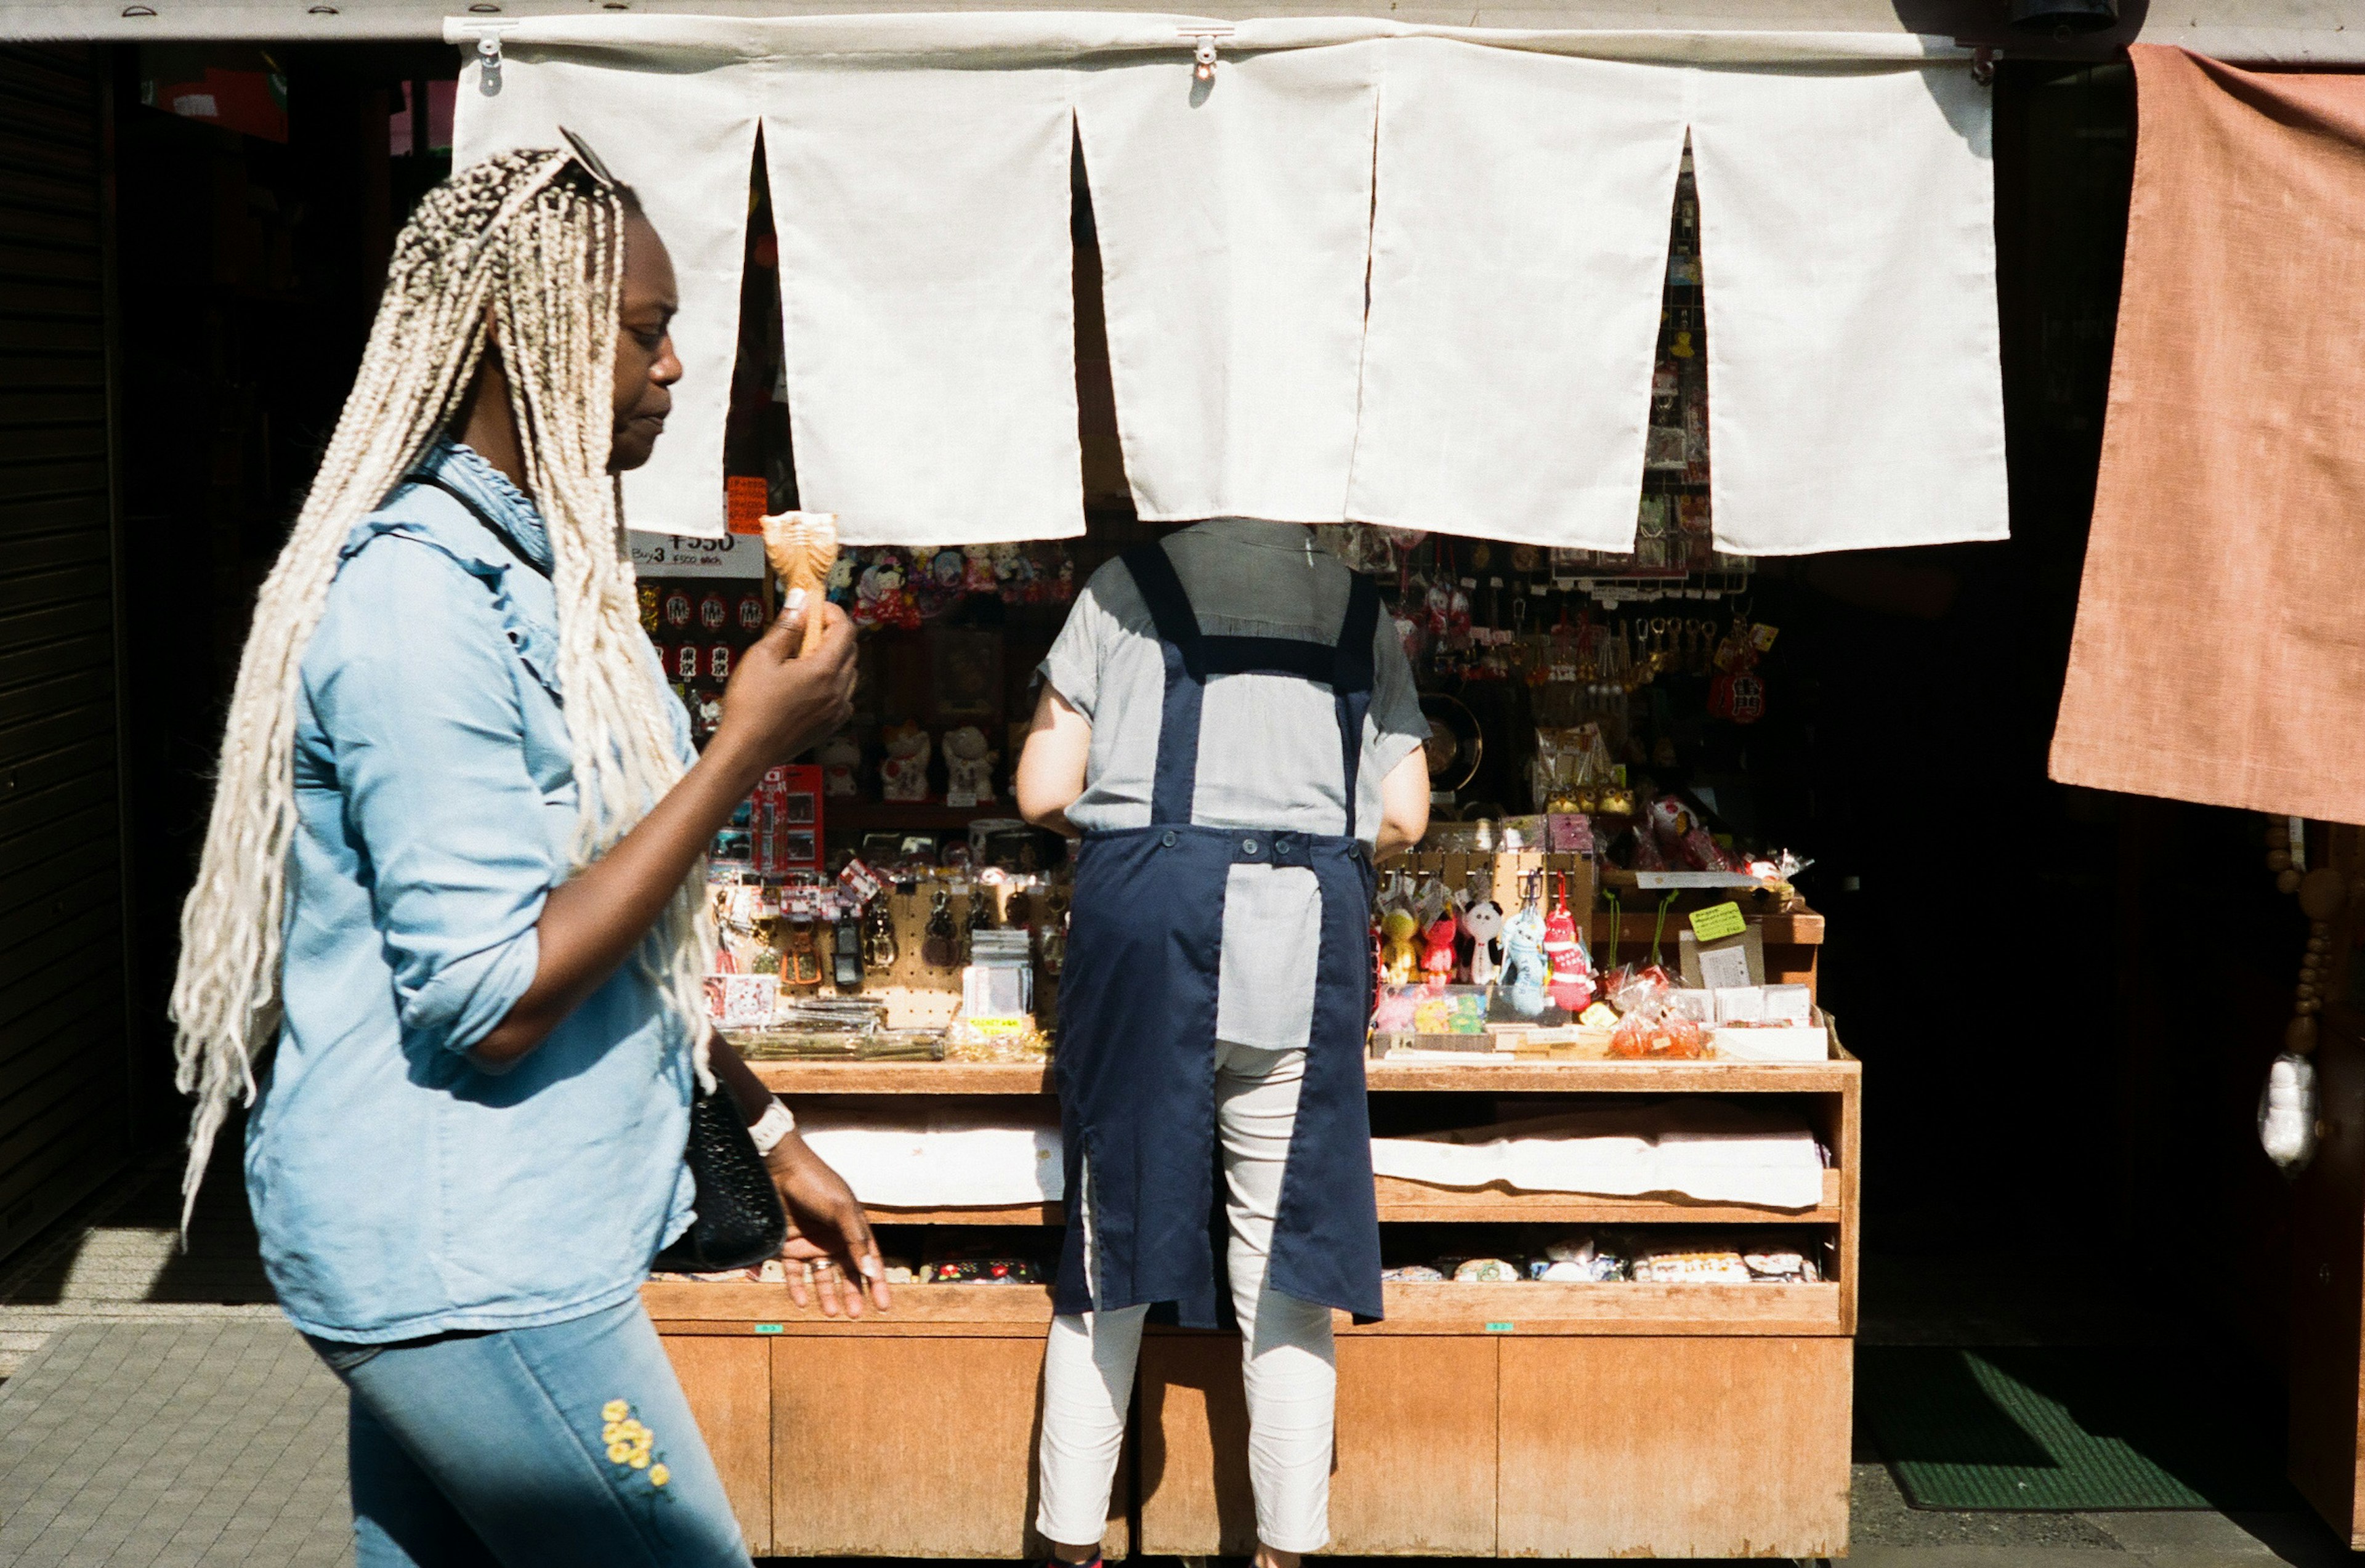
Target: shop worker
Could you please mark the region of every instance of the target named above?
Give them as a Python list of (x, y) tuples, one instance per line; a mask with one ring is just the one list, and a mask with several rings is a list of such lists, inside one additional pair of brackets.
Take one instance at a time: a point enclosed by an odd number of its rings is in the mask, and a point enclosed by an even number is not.
[(778, 624), (736, 665), (719, 732), (700, 756), (639, 623), (613, 475), (647, 461), (682, 371), (668, 333), (677, 297), (669, 257), (636, 202), (586, 151), (529, 151), (478, 162), (428, 195), (400, 236), (356, 384), (259, 605), (240, 669), (173, 1000), (184, 1088), (199, 1095), (185, 1189), (193, 1200), (215, 1133), (241, 1093), (252, 1102), (244, 1169), (266, 1267), (284, 1309), (349, 1387), (351, 1477), (358, 1565), (747, 1565), (740, 1529), (637, 1293), (656, 1252), (687, 1226), (695, 1186), (684, 1160), (693, 1089), (711, 1068), (757, 1136), (796, 1226), (790, 1280), (831, 1311), (886, 1305), (883, 1270), (852, 1193), (796, 1137), (792, 1121), (705, 1022), (702, 849), (763, 772), (831, 731), (850, 711), (852, 628), (830, 608), (816, 649), (794, 659), (797, 628)]
[(1057, 1049), (1070, 1216), (1046, 1361), (1037, 1527), (1064, 1562), (1097, 1559), (1144, 1321), (1152, 1310), (1188, 1327), (1216, 1327), (1228, 1307), (1241, 1333), (1261, 1568), (1287, 1568), (1327, 1543), (1335, 1387), (1331, 1309), (1378, 1318), (1381, 1268), (1362, 1060), (1373, 976), (1369, 927), (1375, 857), (1404, 849), (1425, 830), (1429, 801), (1422, 718), (1407, 658), (1371, 581), (1348, 571), (1303, 525), (1218, 519), (1130, 553), (1093, 576), (1045, 661), (1043, 689), (1015, 778), (1019, 808), (1033, 823), (1080, 835)]

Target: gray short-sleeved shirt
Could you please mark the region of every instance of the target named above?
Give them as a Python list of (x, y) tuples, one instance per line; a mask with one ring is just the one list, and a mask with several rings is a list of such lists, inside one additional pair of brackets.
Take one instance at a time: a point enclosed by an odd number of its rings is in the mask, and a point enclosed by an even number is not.
[[(1338, 834), (1347, 831), (1343, 771), (1334, 700), (1328, 688), (1292, 677), (1249, 674), (1212, 678), (1205, 691), (1193, 821), (1199, 824)], [(1109, 563), (1087, 583), (1041, 669), (1046, 680), (1093, 723), (1084, 790), (1066, 815), (1085, 832), (1149, 825), (1164, 694), (1164, 661), (1150, 613), (1122, 562)], [(1304, 526), (1227, 518), (1192, 526), (1162, 541), (1205, 634), (1283, 637), (1333, 644), (1344, 620), (1352, 575)], [(1216, 1033), (1224, 1040), (1267, 1050), (1303, 1047), (1310, 1031), (1319, 941), (1319, 899), (1314, 873), (1301, 868), (1234, 866), (1227, 885)], [(1381, 816), (1380, 783), (1428, 734), (1407, 657), (1384, 614), (1374, 632), (1374, 680), (1359, 766), (1356, 832), (1367, 844), (1374, 840)]]

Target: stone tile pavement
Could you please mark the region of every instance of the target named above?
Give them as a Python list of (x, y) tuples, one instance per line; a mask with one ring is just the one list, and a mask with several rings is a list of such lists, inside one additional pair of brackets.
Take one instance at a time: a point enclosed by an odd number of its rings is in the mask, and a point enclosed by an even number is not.
[(345, 1493), (343, 1396), (335, 1379), (284, 1322), (190, 1321), (86, 1323), (61, 1329), (0, 1392), (0, 1562), (19, 1568), (335, 1568), (350, 1561), (350, 1518)]

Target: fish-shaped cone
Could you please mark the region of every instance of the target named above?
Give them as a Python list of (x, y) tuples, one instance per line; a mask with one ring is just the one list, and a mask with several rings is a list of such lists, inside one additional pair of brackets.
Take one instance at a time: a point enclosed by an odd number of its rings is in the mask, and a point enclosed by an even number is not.
[(838, 553), (836, 514), (796, 511), (767, 516), (761, 521), (768, 565), (782, 583), (784, 594), (801, 588), (806, 591), (806, 617), (799, 655), (806, 651), (818, 632), (831, 574)]

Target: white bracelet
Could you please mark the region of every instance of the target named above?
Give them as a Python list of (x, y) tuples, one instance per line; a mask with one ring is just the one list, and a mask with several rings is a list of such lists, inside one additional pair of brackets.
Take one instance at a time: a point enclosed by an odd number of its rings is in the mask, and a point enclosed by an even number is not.
[(796, 1126), (796, 1120), (785, 1103), (775, 1096), (757, 1121), (747, 1126), (749, 1134), (758, 1156), (768, 1156)]

